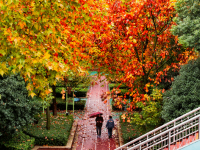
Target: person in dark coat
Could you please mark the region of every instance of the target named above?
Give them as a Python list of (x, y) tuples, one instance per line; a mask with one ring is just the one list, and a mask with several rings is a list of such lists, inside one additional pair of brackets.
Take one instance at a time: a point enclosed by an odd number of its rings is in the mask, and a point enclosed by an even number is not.
[(114, 119), (113, 121), (112, 116), (109, 116), (109, 120), (107, 122), (106, 127), (108, 130), (108, 134), (109, 138), (112, 138), (112, 131), (114, 127)]
[(103, 122), (104, 121), (102, 116), (100, 114), (96, 117), (95, 122), (96, 120), (96, 128), (97, 134), (97, 138), (100, 138), (101, 136), (101, 130)]

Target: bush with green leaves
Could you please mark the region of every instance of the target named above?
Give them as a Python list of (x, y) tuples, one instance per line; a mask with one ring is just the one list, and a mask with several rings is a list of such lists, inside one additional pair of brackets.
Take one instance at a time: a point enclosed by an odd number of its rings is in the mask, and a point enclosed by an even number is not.
[(33, 148), (34, 146), (35, 139), (25, 134), (22, 131), (17, 133), (12, 136), (8, 136), (0, 138), (0, 146), (1, 144), (0, 148), (2, 148), (2, 150), (6, 149), (7, 150), (29, 150)]
[(139, 137), (139, 135), (140, 137), (142, 133), (138, 130), (136, 125), (133, 123), (131, 123), (127, 122), (127, 118), (130, 117), (131, 117), (131, 115), (127, 115), (127, 117), (123, 123), (123, 120), (122, 120), (120, 115), (120, 122), (122, 134), (123, 142), (126, 143), (134, 139)]
[(131, 123), (132, 123), (136, 124), (136, 128), (143, 134), (163, 124), (163, 121), (161, 117), (162, 103), (163, 97), (162, 99), (162, 94), (159, 89), (155, 88), (157, 89), (153, 89), (152, 93), (149, 97), (147, 94), (147, 99), (149, 99), (145, 102), (139, 102), (135, 105), (142, 111), (135, 112), (132, 116), (131, 119)]
[(174, 19), (174, 20), (176, 23), (177, 24), (172, 27), (172, 32), (174, 35), (178, 35), (179, 43), (183, 44), (186, 47), (194, 48), (199, 51), (200, 51), (200, 23), (199, 25), (200, 19), (200, 0), (177, 0), (177, 1), (175, 4), (175, 9), (177, 13), (177, 15)]
[(40, 107), (37, 101), (28, 96), (28, 92), (23, 78), (18, 75), (12, 75), (10, 76), (0, 76), (0, 93), (1, 97), (0, 104), (0, 135), (4, 135), (11, 134), (19, 130), (24, 126), (33, 122), (34, 118), (34, 115), (38, 113), (40, 111)]
[(181, 68), (179, 72), (180, 76), (175, 77), (174, 83), (173, 81), (172, 84), (171, 89), (165, 92), (163, 96), (164, 103), (163, 105), (163, 109), (161, 113), (162, 114), (162, 118), (167, 122), (172, 120), (196, 108), (200, 106), (200, 98), (199, 100), (200, 94), (200, 59), (196, 59), (198, 60), (193, 60), (188, 63), (188, 64), (181, 66)]
[(50, 130), (47, 130), (46, 127), (46, 117), (44, 113), (38, 124), (36, 125), (33, 124), (23, 128), (24, 133), (28, 134), (30, 136), (35, 138), (35, 145), (40, 145), (63, 146), (67, 143), (73, 123), (74, 120), (72, 115), (67, 116), (64, 114), (59, 114), (55, 117), (51, 115), (50, 120), (51, 121)]

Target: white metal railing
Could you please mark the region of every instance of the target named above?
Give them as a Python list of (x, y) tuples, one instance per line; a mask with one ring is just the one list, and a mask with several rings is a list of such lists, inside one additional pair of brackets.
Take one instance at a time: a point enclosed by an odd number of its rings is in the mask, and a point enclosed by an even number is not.
[(115, 149), (116, 150), (175, 150), (179, 148), (184, 145), (186, 145), (193, 141), (197, 139), (199, 139), (200, 133), (199, 135), (200, 129), (200, 107), (199, 107), (165, 124), (141, 136)]

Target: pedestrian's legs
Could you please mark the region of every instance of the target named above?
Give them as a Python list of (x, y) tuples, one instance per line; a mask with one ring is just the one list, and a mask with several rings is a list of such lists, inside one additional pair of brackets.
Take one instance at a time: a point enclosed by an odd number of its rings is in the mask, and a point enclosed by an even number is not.
[(100, 137), (101, 135), (101, 127), (97, 126), (96, 127), (97, 133), (97, 137)]
[(101, 127), (99, 127), (99, 137), (101, 137)]
[(112, 128), (109, 128), (108, 131), (109, 138), (112, 138)]
[(99, 128), (100, 127), (96, 126), (97, 138), (99, 134)]

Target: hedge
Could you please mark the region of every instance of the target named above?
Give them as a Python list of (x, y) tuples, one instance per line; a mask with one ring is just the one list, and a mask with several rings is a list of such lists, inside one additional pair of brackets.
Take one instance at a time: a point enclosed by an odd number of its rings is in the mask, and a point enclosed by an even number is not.
[[(84, 110), (86, 102), (86, 100), (81, 100), (77, 102), (74, 102), (74, 109), (77, 110)], [(62, 98), (57, 98), (56, 102), (57, 100), (57, 109), (60, 110), (66, 110), (66, 104), (65, 100), (61, 99)], [(68, 110), (72, 110), (73, 108), (73, 103), (68, 103)], [(53, 110), (53, 104), (51, 104), (50, 109), (51, 110)]]
[(35, 145), (42, 145), (59, 146), (63, 146), (67, 143), (73, 123), (74, 120), (72, 115), (66, 116), (63, 114), (58, 114), (57, 117), (55, 117), (51, 115), (51, 121), (50, 130), (47, 130), (46, 127), (46, 117), (44, 114), (43, 116), (37, 125), (30, 125), (25, 128), (24, 127), (24, 132), (30, 136), (35, 138)]
[[(86, 97), (88, 90), (88, 88), (86, 87), (79, 87), (75, 88), (75, 93), (73, 93), (77, 96), (75, 97)], [(63, 87), (56, 87), (56, 96), (58, 97), (62, 97), (61, 91), (63, 90), (61, 89), (67, 89)], [(70, 93), (72, 94), (68, 94), (68, 97), (73, 97), (72, 92)]]

